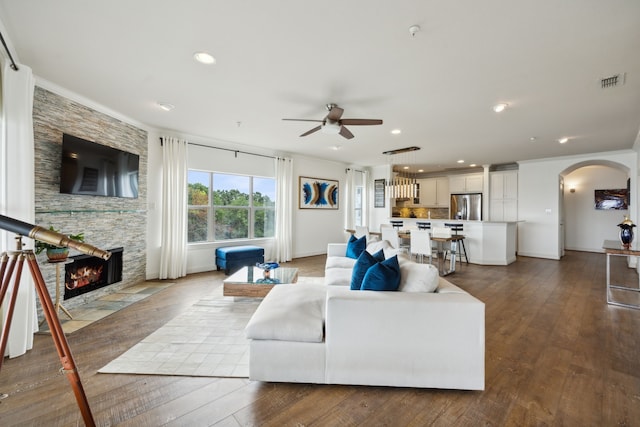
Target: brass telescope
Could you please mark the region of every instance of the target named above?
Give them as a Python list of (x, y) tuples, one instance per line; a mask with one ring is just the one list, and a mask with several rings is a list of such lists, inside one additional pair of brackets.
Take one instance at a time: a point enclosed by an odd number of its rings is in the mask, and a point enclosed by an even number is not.
[(86, 243), (74, 240), (63, 234), (2, 215), (0, 215), (0, 228), (21, 235), (50, 244), (60, 247), (65, 247), (74, 249), (85, 254), (98, 257), (107, 260), (111, 257), (111, 253)]

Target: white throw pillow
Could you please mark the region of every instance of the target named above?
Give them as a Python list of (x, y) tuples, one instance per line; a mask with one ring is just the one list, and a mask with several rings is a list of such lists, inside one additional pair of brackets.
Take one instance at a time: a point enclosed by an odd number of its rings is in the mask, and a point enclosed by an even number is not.
[(245, 335), (250, 339), (307, 342), (322, 342), (324, 337), (324, 317), (327, 286), (323, 285), (282, 284), (274, 286), (273, 288), (260, 304), (245, 328)]
[(437, 289), (439, 282), (439, 278), (438, 269), (434, 266), (430, 264), (424, 264), (412, 262), (402, 262), (400, 265), (400, 283), (398, 291), (405, 292), (433, 292)]

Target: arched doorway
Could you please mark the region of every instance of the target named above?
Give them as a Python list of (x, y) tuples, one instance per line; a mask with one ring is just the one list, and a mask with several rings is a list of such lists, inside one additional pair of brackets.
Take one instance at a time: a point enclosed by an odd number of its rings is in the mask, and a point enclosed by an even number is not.
[(629, 207), (623, 210), (613, 209), (596, 209), (594, 195), (596, 190), (622, 190), (626, 191), (630, 177), (630, 171), (628, 167), (622, 164), (611, 161), (599, 160), (591, 160), (577, 163), (567, 168), (560, 173), (561, 190), (560, 195), (560, 243), (562, 256), (565, 249), (595, 252), (601, 252), (602, 242), (606, 239), (616, 239), (618, 231), (616, 225), (622, 221), (625, 215), (630, 215)]

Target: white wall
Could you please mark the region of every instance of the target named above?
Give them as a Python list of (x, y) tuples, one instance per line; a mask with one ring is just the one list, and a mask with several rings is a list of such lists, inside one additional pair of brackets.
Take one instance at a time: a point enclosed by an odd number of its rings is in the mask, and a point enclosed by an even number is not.
[(603, 164), (607, 163), (619, 165), (628, 169), (631, 178), (632, 202), (629, 211), (630, 218), (637, 224), (637, 188), (638, 176), (637, 171), (638, 155), (630, 149), (621, 151), (598, 153), (580, 156), (570, 156), (551, 159), (545, 159), (519, 162), (518, 196), (518, 217), (520, 221), (518, 229), (518, 255), (555, 259), (560, 259), (562, 253), (561, 248), (561, 236), (560, 207), (561, 195), (560, 184), (561, 174), (565, 175), (582, 166), (597, 163)]
[[(602, 243), (605, 239), (617, 241), (619, 228), (617, 226), (629, 212), (628, 210), (596, 210), (594, 200), (594, 190), (609, 189), (626, 189), (628, 175), (625, 171), (606, 166), (593, 165), (580, 168), (566, 175), (564, 181), (564, 210), (565, 249), (595, 252), (602, 252)], [(574, 193), (569, 192), (571, 188), (575, 189)]]
[(335, 210), (319, 209), (298, 209), (298, 196), (295, 201), (292, 229), (293, 239), (293, 258), (322, 254), (326, 253), (327, 243), (345, 242), (349, 236), (344, 232), (345, 216), (345, 201), (346, 169), (349, 165), (321, 160), (294, 156), (293, 173), (296, 181), (294, 185), (295, 191), (299, 195), (299, 176), (339, 180), (339, 209)]

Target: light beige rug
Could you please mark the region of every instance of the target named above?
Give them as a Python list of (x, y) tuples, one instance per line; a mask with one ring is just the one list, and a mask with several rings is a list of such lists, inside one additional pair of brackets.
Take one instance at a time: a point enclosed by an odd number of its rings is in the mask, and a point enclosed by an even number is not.
[[(112, 373), (228, 377), (249, 377), (249, 344), (244, 335), (244, 328), (262, 300), (258, 298), (235, 298), (222, 296), (222, 287), (218, 287), (210, 296), (198, 302), (98, 371), (102, 373)], [(298, 283), (302, 285), (309, 283), (323, 283), (324, 278), (299, 277)]]

